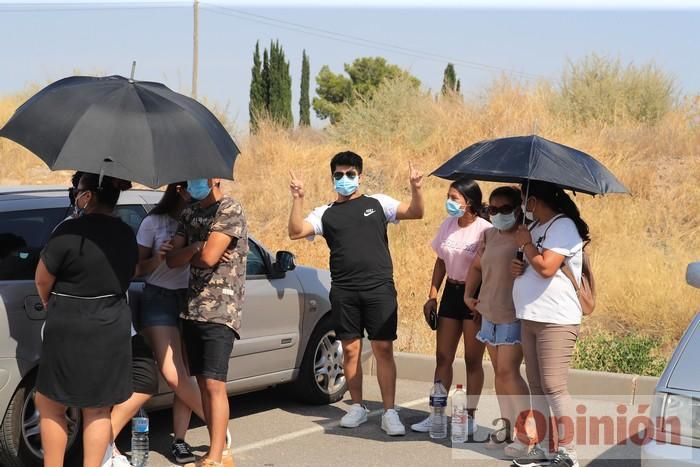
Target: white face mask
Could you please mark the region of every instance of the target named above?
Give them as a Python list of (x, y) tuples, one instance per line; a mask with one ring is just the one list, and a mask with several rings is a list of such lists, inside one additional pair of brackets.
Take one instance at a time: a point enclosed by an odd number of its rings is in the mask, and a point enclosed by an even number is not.
[(515, 212), (511, 212), (510, 214), (503, 214), (501, 213), (490, 216), (490, 220), (494, 227), (501, 231), (506, 231), (510, 229), (515, 225), (517, 220), (516, 217)]
[(530, 221), (534, 221), (534, 216), (533, 211), (528, 211), (527, 208), (527, 199), (522, 205), (521, 207), (523, 212), (526, 219)]

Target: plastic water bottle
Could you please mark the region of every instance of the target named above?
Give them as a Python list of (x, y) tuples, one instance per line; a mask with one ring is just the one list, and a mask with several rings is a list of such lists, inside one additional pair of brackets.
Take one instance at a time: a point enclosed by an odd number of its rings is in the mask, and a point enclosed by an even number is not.
[(134, 467), (145, 467), (148, 465), (149, 445), (149, 420), (146, 412), (142, 409), (140, 409), (136, 416), (132, 420), (131, 462)]
[(467, 439), (467, 420), (468, 416), (467, 409), (467, 397), (462, 385), (458, 383), (457, 388), (452, 397), (452, 408), (451, 431), (451, 437), (452, 443), (464, 443)]
[(447, 416), (445, 412), (448, 397), (447, 392), (440, 380), (436, 380), (431, 391), (429, 404), (431, 409), (431, 425), (429, 433), (431, 438), (436, 439), (444, 439), (447, 435)]

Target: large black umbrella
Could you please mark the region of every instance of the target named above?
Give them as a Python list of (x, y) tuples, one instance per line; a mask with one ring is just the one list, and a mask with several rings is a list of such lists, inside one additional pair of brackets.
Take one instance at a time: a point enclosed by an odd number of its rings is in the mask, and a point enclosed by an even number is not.
[(199, 178), (233, 178), (233, 166), (239, 150), (228, 132), (212, 113), (195, 100), (175, 92), (160, 83), (135, 81), (120, 76), (98, 77), (74, 76), (53, 83), (40, 91), (23, 104), (0, 131), (0, 135), (19, 143), (40, 157), (53, 170), (71, 169), (104, 174), (156, 187), (181, 180)]
[(564, 189), (590, 194), (623, 193), (629, 192), (615, 176), (599, 162), (589, 155), (581, 151), (537, 136), (532, 135), (503, 138), (479, 142), (468, 147), (450, 159), (432, 173), (432, 175), (452, 180), (463, 177), (486, 181), (524, 183), (529, 180), (535, 180), (553, 183)]

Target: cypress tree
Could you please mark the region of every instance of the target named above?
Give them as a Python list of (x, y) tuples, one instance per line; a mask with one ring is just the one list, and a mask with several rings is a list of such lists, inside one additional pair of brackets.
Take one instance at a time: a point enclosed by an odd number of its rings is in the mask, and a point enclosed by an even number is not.
[(269, 99), (268, 110), (273, 120), (286, 127), (291, 127), (293, 124), (293, 120), (291, 108), (291, 77), (289, 73), (289, 64), (285, 59), (284, 52), (278, 41), (271, 43), (270, 47), (269, 64)]
[(268, 113), (270, 109), (270, 83), (271, 79), (270, 72), (270, 63), (268, 51), (266, 48), (263, 55), (263, 62), (261, 74), (262, 89), (262, 93), (264, 105), (264, 108)]
[(256, 42), (255, 53), (254, 51), (253, 62), (250, 90), (249, 111), (250, 127), (251, 132), (257, 131), (257, 120), (266, 111), (265, 94), (265, 89), (262, 76), (261, 61), (259, 47), (259, 42)]
[(456, 92), (457, 90), (457, 80), (456, 73), (454, 67), (452, 63), (448, 63), (448, 64), (444, 71), (442, 89), (442, 94), (445, 95)]
[(310, 126), (310, 100), (309, 96), (310, 78), (310, 66), (308, 57), (304, 49), (302, 59), (302, 64), (301, 87), (299, 106), (300, 106), (300, 117), (299, 126)]

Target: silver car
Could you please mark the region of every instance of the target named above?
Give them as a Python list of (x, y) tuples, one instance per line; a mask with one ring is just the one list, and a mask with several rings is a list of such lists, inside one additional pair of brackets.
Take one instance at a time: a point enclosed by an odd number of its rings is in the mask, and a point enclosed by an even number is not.
[[(342, 348), (331, 327), (329, 295), (330, 277), (328, 271), (304, 267), (296, 267), (292, 253), (281, 251), (274, 256), (252, 238), (248, 257), (246, 295), (240, 341), (236, 342), (231, 358), (227, 387), (231, 395), (289, 383), (301, 399), (311, 404), (328, 404), (341, 399), (347, 387), (344, 375)], [(34, 274), (40, 251), (56, 225), (69, 214), (67, 189), (63, 187), (0, 187), (0, 417), (0, 465), (11, 467), (40, 464), (42, 456), (38, 413), (34, 404), (34, 382), (41, 349), (41, 328), (46, 315), (35, 289)], [(136, 231), (151, 207), (159, 201), (162, 192), (135, 189), (122, 193), (115, 213)], [(68, 449), (74, 448), (80, 431), (80, 410), (69, 409), (67, 413), (70, 429)], [(149, 407), (160, 408), (171, 404), (173, 394), (161, 378), (160, 393), (149, 402)], [(132, 308), (138, 316), (139, 295), (144, 283), (132, 282), (129, 295)], [(364, 361), (371, 355), (370, 346), (365, 344)]]
[[(700, 365), (698, 361), (700, 354), (700, 312), (698, 312), (688, 327), (659, 381), (656, 387), (656, 395), (652, 408), (653, 419), (656, 426), (641, 450), (641, 467), (700, 467)], [(691, 285), (700, 289), (700, 262), (689, 264), (686, 281)]]

